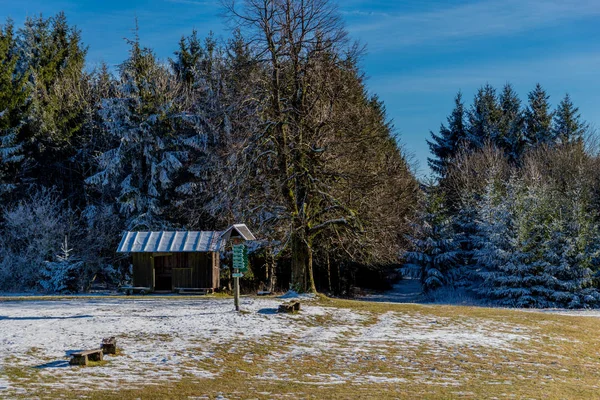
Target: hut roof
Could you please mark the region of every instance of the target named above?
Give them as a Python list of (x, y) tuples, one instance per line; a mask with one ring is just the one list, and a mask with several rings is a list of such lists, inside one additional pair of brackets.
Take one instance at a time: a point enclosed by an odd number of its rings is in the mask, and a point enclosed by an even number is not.
[(224, 231), (148, 231), (138, 232), (134, 231), (124, 232), (123, 236), (116, 252), (124, 253), (141, 252), (149, 253), (168, 252), (216, 252), (221, 250), (232, 235), (247, 240), (255, 240), (255, 238), (249, 230), (244, 224), (236, 224)]

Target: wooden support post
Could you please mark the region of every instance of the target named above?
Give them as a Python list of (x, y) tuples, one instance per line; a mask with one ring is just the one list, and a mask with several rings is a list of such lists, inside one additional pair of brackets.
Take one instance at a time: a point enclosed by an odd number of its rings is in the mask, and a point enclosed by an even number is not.
[[(239, 268), (235, 268), (235, 264), (232, 263), (233, 276), (234, 284), (234, 302), (235, 310), (239, 312), (240, 310), (240, 302), (239, 298), (240, 296), (240, 288), (239, 281), (240, 273)], [(240, 238), (232, 238), (231, 242), (233, 246), (244, 243)]]
[(237, 275), (239, 273), (239, 269), (235, 268), (234, 272), (236, 275), (234, 278), (234, 301), (235, 309), (236, 311), (240, 311), (239, 298), (240, 291), (239, 282), (239, 278)]

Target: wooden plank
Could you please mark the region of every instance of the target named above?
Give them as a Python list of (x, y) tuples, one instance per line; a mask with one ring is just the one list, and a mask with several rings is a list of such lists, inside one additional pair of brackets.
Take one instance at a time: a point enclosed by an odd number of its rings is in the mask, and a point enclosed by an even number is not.
[(220, 287), (220, 255), (217, 251), (212, 253), (213, 267), (213, 274), (212, 287), (216, 289)]
[(173, 288), (190, 288), (194, 287), (192, 279), (193, 269), (191, 268), (175, 268), (171, 271), (173, 271)]
[(152, 276), (152, 270), (151, 255), (146, 253), (133, 253), (132, 262), (133, 260), (133, 286), (142, 287), (153, 287)]

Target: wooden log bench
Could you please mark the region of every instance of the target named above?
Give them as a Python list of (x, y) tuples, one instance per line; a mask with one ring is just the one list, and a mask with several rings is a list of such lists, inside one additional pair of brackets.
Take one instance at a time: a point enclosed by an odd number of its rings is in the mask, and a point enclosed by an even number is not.
[(69, 362), (70, 365), (74, 365), (87, 366), (89, 361), (103, 361), (103, 349), (98, 349), (83, 351), (71, 354), (71, 359)]
[(105, 338), (102, 340), (101, 347), (103, 354), (116, 354), (116, 339), (115, 337), (111, 337), (109, 338)]
[(211, 294), (215, 293), (213, 288), (176, 288), (174, 289), (178, 294), (187, 295), (204, 295)]
[(151, 288), (149, 287), (142, 287), (124, 286), (120, 286), (119, 290), (127, 295), (138, 294), (143, 295), (147, 294), (151, 292)]
[(279, 305), (278, 310), (278, 312), (289, 313), (296, 313), (301, 310), (300, 309), (300, 302), (298, 301), (290, 301), (286, 303), (284, 303)]

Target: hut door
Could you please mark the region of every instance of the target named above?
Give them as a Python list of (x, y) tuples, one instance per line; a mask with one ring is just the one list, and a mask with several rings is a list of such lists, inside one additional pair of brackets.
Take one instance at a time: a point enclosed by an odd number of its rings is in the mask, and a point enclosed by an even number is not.
[(158, 256), (154, 255), (155, 281), (155, 290), (166, 290), (170, 291), (173, 289), (172, 280), (172, 255)]

